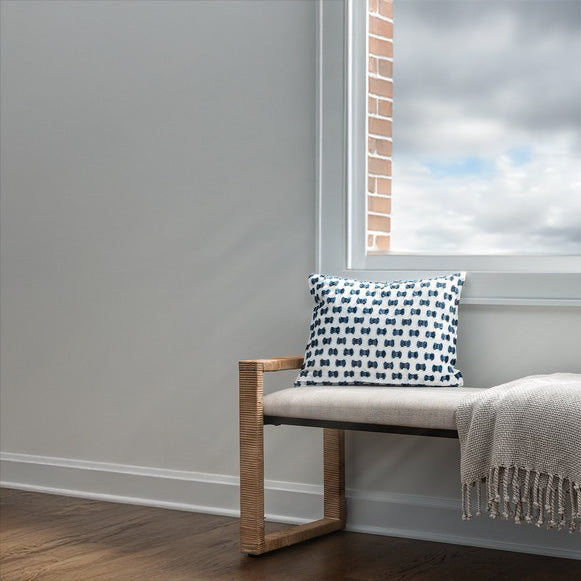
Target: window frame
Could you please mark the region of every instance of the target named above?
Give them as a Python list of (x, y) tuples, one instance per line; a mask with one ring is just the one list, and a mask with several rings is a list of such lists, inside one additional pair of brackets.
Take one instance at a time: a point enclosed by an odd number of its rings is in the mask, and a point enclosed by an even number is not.
[[(468, 271), (462, 302), (466, 304), (485, 304), (543, 306), (581, 306), (581, 256), (518, 256), (431, 255), (390, 253), (385, 255), (366, 254), (367, 178), (367, 2), (359, 0), (318, 0), (317, 25), (317, 269), (323, 273), (362, 279), (389, 280), (420, 278), (456, 271)], [(397, 196), (397, 183), (393, 190)]]

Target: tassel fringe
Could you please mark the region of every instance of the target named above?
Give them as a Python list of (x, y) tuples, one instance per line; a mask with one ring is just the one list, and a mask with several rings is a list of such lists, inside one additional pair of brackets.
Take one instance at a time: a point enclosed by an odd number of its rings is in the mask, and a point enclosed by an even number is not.
[(548, 474), (522, 468), (501, 466), (492, 468), (486, 477), (462, 485), (462, 520), (472, 520), (474, 507), (476, 516), (481, 516), (483, 494), (486, 501), (486, 508), (491, 518), (513, 519), (516, 524), (533, 523), (540, 527), (562, 529), (567, 527), (570, 533), (581, 532), (581, 484), (559, 475)]

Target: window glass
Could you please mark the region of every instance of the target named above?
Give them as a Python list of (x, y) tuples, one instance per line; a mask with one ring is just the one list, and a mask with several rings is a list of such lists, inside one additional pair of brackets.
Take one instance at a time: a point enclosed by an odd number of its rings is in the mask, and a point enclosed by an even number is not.
[[(381, 198), (374, 199), (374, 208), (389, 208), (389, 243), (382, 251), (449, 254), (581, 254), (581, 0), (395, 0), (393, 18), (393, 145), (389, 207)], [(370, 39), (377, 35), (370, 26)]]

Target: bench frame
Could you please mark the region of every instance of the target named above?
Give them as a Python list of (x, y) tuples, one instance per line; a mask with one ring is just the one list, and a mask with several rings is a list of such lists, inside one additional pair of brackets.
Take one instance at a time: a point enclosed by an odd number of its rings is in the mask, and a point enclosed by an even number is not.
[[(263, 374), (267, 372), (300, 369), (303, 363), (303, 357), (248, 360), (239, 361), (240, 437), (240, 544), (242, 553), (256, 556), (309, 539), (344, 529), (346, 522), (345, 473), (345, 430), (356, 430), (453, 438), (458, 438), (457, 431), (451, 430), (327, 421), (287, 417), (263, 416)], [(299, 425), (323, 428), (324, 518), (277, 532), (265, 534), (264, 500), (264, 425)]]

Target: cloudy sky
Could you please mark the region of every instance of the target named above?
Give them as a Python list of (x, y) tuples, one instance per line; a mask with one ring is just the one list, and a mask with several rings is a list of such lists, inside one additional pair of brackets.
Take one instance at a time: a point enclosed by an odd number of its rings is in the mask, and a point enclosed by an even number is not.
[(530, 253), (581, 254), (581, 0), (397, 0), (394, 4), (394, 86), (392, 250), (445, 253)]

